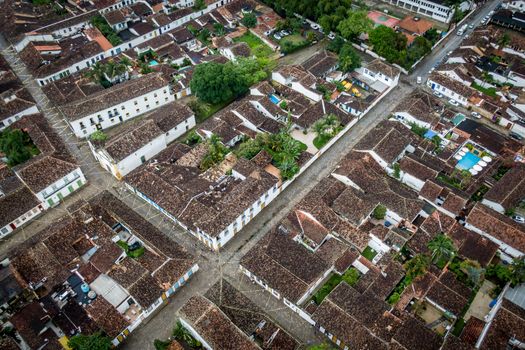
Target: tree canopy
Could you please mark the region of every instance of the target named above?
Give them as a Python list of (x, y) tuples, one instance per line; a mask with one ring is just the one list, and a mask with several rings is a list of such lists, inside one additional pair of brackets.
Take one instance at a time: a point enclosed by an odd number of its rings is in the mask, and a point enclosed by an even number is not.
[(249, 28), (252, 28), (256, 26), (257, 24), (257, 18), (255, 14), (251, 13), (245, 13), (241, 21), (241, 23), (245, 26)]
[(10, 166), (14, 166), (23, 163), (29, 159), (34, 155), (38, 154), (39, 152), (38, 148), (33, 144), (28, 134), (22, 130), (16, 129), (10, 129), (9, 128), (0, 132), (0, 149), (6, 156), (8, 160), (7, 164)]
[(354, 48), (349, 43), (345, 43), (342, 47), (339, 53), (339, 67), (342, 71), (349, 72), (353, 71), (361, 66), (362, 61), (361, 58)]
[(373, 27), (373, 22), (367, 16), (367, 11), (349, 11), (347, 17), (338, 24), (337, 28), (342, 36), (343, 37), (348, 40), (354, 40), (362, 33), (367, 33), (371, 31)]
[(387, 27), (383, 25), (381, 25), (369, 32), (369, 42), (373, 47), (375, 52), (386, 59), (388, 62), (393, 63), (404, 62), (406, 58), (406, 53), (407, 39), (403, 34), (395, 32), (392, 28)]
[(69, 341), (68, 344), (73, 350), (109, 350), (113, 348), (110, 338), (104, 335), (100, 332), (98, 332), (91, 335), (85, 335), (81, 334), (73, 336)]
[(428, 248), (432, 253), (432, 257), (435, 261), (435, 259), (449, 259), (453, 257), (457, 251), (457, 249), (454, 244), (451, 238), (442, 233), (440, 233), (433, 239), (428, 243)]
[(193, 94), (203, 101), (208, 103), (215, 104), (231, 100), (246, 92), (249, 86), (247, 79), (242, 74), (240, 70), (236, 69), (235, 65), (230, 62), (223, 64), (212, 62), (201, 64), (196, 66), (190, 85)]

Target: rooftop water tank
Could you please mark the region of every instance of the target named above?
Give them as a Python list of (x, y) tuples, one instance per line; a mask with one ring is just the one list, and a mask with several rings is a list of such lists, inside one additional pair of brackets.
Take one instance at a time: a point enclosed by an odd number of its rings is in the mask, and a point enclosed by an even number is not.
[(83, 293), (88, 293), (90, 290), (90, 288), (88, 284), (87, 283), (83, 283), (81, 286), (81, 289)]

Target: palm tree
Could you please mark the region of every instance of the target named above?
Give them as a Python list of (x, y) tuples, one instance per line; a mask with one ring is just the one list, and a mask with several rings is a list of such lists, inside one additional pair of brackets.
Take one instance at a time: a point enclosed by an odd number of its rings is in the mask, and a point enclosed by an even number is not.
[(327, 127), (326, 123), (324, 119), (319, 119), (321, 120), (316, 121), (312, 127), (312, 130), (316, 133), (318, 137), (321, 137), (325, 135)]
[(505, 33), (499, 38), (498, 43), (498, 49), (501, 49), (506, 46), (510, 43), (511, 39), (508, 33)]
[(428, 244), (428, 248), (432, 253), (432, 261), (434, 261), (438, 258), (445, 258), (449, 259), (455, 254), (457, 250), (453, 242), (449, 237), (442, 233), (440, 233), (432, 240)]
[(104, 73), (104, 67), (100, 62), (96, 62), (91, 68), (91, 69), (85, 72), (84, 75), (86, 77), (93, 81), (98, 83), (102, 78)]
[(301, 153), (301, 150), (298, 143), (293, 139), (292, 138), (288, 138), (288, 139), (283, 140), (282, 147), (282, 153), (284, 153), (287, 157), (291, 159), (296, 160), (298, 159)]
[(298, 172), (299, 168), (297, 164), (294, 160), (290, 159), (286, 159), (281, 162), (280, 162), (278, 167), (281, 173), (282, 180), (286, 180), (291, 178)]

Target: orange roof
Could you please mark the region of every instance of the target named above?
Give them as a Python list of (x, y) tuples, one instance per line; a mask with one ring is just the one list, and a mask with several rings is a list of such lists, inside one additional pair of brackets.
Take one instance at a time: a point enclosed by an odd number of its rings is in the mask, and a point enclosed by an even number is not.
[(407, 40), (407, 46), (410, 46), (414, 40), (415, 40), (416, 36), (405, 32), (401, 32), (406, 36)]
[(420, 35), (422, 35), (426, 32), (433, 27), (433, 24), (429, 21), (416, 16), (417, 20), (412, 16), (408, 16), (398, 23), (399, 28), (406, 30), (406, 31)]
[(158, 13), (162, 11), (164, 6), (164, 3), (162, 2), (159, 3), (152, 6), (154, 13)]
[(61, 50), (61, 47), (58, 45), (36, 45), (34, 46), (37, 51), (57, 51)]
[(96, 41), (103, 50), (106, 51), (114, 47), (99, 30), (95, 27), (92, 28), (88, 28), (84, 30), (84, 32), (88, 38), (89, 39), (93, 41)]

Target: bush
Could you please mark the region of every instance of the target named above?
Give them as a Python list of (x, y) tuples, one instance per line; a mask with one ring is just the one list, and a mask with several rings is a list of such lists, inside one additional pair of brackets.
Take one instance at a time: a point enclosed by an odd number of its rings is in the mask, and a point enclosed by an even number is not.
[(154, 342), (154, 346), (156, 350), (167, 350), (171, 343), (172, 342), (168, 340), (164, 341), (157, 339), (155, 339)]
[(299, 50), (309, 45), (309, 41), (306, 40), (302, 41), (297, 41), (283, 40), (282, 39), (280, 48), (281, 52), (285, 54), (289, 54)]
[(400, 177), (400, 167), (399, 163), (394, 163), (393, 168), (394, 171), (393, 174), (396, 179), (399, 179)]
[(102, 130), (98, 130), (96, 131), (90, 135), (90, 140), (91, 140), (97, 143), (103, 143), (107, 140), (107, 136)]
[(386, 207), (382, 205), (379, 205), (374, 209), (373, 214), (372, 214), (375, 219), (380, 220), (384, 219), (386, 215)]
[(257, 24), (257, 18), (255, 14), (251, 13), (246, 13), (241, 20), (241, 23), (248, 28), (252, 28), (256, 26)]
[(94, 26), (100, 30), (100, 31), (113, 46), (117, 46), (121, 44), (123, 42), (122, 41), (115, 31), (113, 29), (101, 15), (98, 15), (91, 18), (90, 23)]
[(352, 267), (351, 267), (343, 274), (342, 279), (344, 281), (351, 286), (354, 286), (358, 281), (360, 277), (359, 271), (356, 269)]
[(283, 109), (286, 110), (288, 106), (286, 101), (283, 100), (280, 104), (279, 106)]
[(113, 348), (111, 341), (111, 339), (100, 332), (97, 332), (91, 335), (87, 335), (79, 334), (74, 336), (69, 339), (68, 344), (69, 347), (74, 350), (109, 350)]
[(391, 305), (395, 305), (398, 302), (400, 298), (400, 294), (396, 292), (395, 292), (388, 298), (387, 302)]

